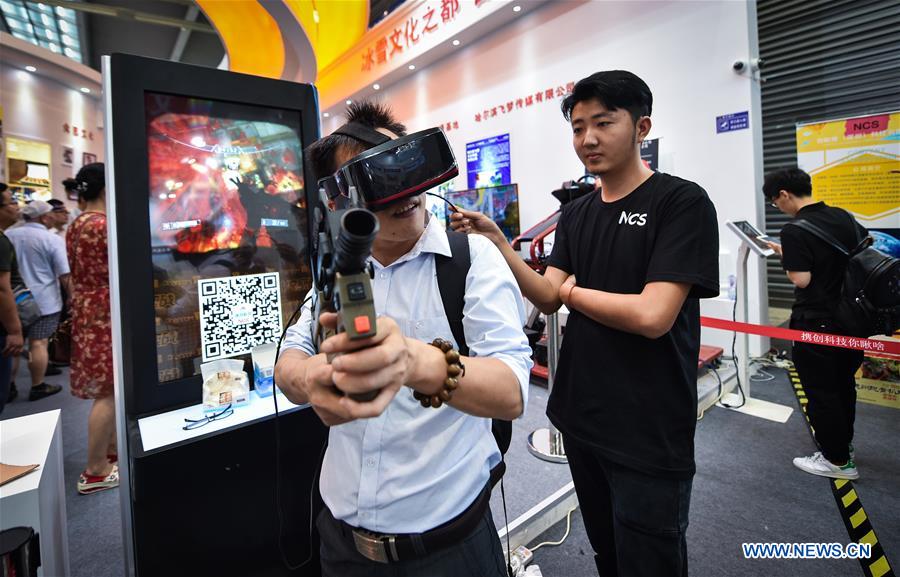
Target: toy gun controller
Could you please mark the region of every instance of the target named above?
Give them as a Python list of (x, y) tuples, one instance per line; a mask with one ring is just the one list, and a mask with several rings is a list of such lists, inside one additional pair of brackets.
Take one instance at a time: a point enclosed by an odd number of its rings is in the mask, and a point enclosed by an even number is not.
[[(368, 260), (374, 240), (379, 228), (378, 220), (374, 213), (364, 208), (353, 207), (334, 210), (326, 209), (333, 201), (328, 198), (328, 184), (320, 182), (320, 204), (315, 209), (316, 243), (317, 255), (314, 279), (318, 297), (315, 312), (317, 346), (334, 334), (347, 332), (352, 341), (374, 336), (376, 332), (376, 317), (371, 280), (374, 272)], [(338, 315), (337, 330), (326, 329), (317, 322), (321, 312), (334, 312)], [(366, 393), (349, 395), (353, 399), (362, 402), (371, 400), (377, 396), (378, 390)], [(328, 363), (332, 361), (334, 355), (328, 355)]]
[[(334, 174), (318, 180), (319, 196), (314, 212), (313, 234), (314, 280), (318, 296), (315, 313), (317, 320), (321, 311), (338, 313), (337, 333), (346, 331), (352, 340), (362, 339), (376, 335), (376, 322), (371, 281), (373, 271), (368, 261), (378, 228), (378, 221), (373, 211), (379, 211), (402, 199), (418, 195), (458, 175), (458, 168), (450, 145), (441, 128), (432, 128), (394, 139), (370, 127), (352, 121), (334, 131), (364, 145), (366, 150), (344, 163)], [(350, 395), (355, 400), (363, 402), (374, 399), (379, 391)], [(316, 335), (319, 344), (331, 334), (318, 325)]]

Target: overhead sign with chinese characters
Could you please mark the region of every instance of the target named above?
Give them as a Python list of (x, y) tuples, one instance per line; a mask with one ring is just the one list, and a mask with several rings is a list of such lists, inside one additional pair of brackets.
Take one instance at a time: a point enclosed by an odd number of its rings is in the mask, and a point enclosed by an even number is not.
[[(326, 109), (368, 87), (392, 72), (413, 63), (420, 64), (419, 59), (428, 52), (455, 39), (463, 32), (477, 25), (475, 35), (481, 36), (507, 23), (513, 14), (509, 2), (489, 0), (408, 0), (363, 36), (353, 49), (349, 50), (327, 67), (320, 70), (316, 83), (319, 93), (321, 109)], [(521, 14), (542, 4), (544, 0), (534, 0), (523, 6)]]
[(503, 116), (512, 113), (517, 110), (563, 98), (574, 89), (575, 82), (571, 81), (564, 85), (552, 86), (512, 97), (496, 103), (492, 102), (480, 112), (474, 114), (475, 123), (485, 122), (498, 116)]
[[(454, 21), (463, 7), (458, 0), (435, 0), (408, 16), (402, 24), (393, 26), (380, 33), (374, 44), (370, 42), (364, 49), (361, 55), (360, 68), (362, 72), (367, 72), (388, 66), (395, 57), (413, 49), (417, 44), (436, 31), (442, 26), (446, 27)], [(468, 9), (474, 9), (474, 5), (470, 4)]]
[(798, 125), (796, 131), (798, 158), (798, 166), (811, 174), (814, 198), (848, 210), (870, 228), (900, 229), (900, 111), (882, 114), (836, 120), (826, 122)]

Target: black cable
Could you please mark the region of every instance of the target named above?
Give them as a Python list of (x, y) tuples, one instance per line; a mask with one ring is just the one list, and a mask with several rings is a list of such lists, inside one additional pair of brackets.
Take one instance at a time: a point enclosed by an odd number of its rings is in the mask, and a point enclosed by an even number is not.
[(451, 208), (453, 212), (459, 212), (459, 210), (452, 202), (440, 195), (435, 193), (427, 192), (424, 194), (435, 197), (445, 202)]
[[(721, 399), (723, 394), (723, 382), (714, 361), (704, 365), (708, 370), (712, 371), (715, 376), (717, 380), (717, 391), (716, 400), (713, 404), (717, 403), (721, 403)], [(701, 411), (699, 416), (697, 417), (697, 421), (699, 421), (706, 415), (704, 414), (708, 408)]]
[[(504, 518), (506, 531), (507, 549), (507, 569), (509, 577), (515, 577), (511, 565), (511, 555), (507, 509), (505, 497), (505, 490), (502, 475), (500, 479), (501, 496), (504, 514)], [(503, 457), (501, 454), (501, 460)]]
[(717, 381), (718, 389), (717, 394), (717, 398), (721, 398), (723, 389), (723, 383), (720, 375), (717, 369), (713, 363), (706, 364), (708, 370), (711, 370), (716, 377)]
[[(740, 378), (740, 373), (739, 360), (735, 351), (737, 332), (734, 330), (731, 351), (732, 349), (732, 358), (735, 366), (737, 387), (741, 397), (741, 403), (738, 405), (729, 405), (720, 400), (721, 406), (731, 409), (737, 409), (743, 407), (746, 402), (746, 397), (743, 391)], [(734, 300), (732, 319), (736, 323), (736, 317), (737, 299)]]
[[(314, 558), (313, 543), (313, 512), (314, 496), (321, 464), (327, 443), (323, 443), (310, 489), (309, 508), (309, 557), (298, 565), (292, 565), (284, 548), (283, 541), (284, 519), (281, 498), (281, 483), (280, 416), (277, 399), (278, 391), (273, 372), (273, 399), (275, 411), (275, 498), (276, 512), (278, 519), (278, 547), (284, 565), (290, 571), (295, 571), (307, 565)], [(276, 365), (284, 338), (289, 327), (293, 325), (298, 314), (312, 297), (315, 292), (304, 300), (291, 315), (281, 334), (276, 347)]]

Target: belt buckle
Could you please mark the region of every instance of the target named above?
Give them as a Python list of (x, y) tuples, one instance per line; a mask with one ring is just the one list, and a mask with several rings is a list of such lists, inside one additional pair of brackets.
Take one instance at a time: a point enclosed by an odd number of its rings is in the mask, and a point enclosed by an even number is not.
[[(370, 560), (381, 563), (388, 563), (390, 559), (387, 551), (385, 542), (373, 534), (357, 529), (353, 529), (352, 532), (355, 546), (358, 552), (365, 557)], [(389, 537), (393, 541), (393, 535)]]

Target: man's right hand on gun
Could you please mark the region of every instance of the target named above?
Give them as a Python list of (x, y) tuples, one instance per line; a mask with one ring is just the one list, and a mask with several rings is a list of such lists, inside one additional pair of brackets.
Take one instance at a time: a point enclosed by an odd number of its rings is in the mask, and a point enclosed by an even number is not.
[(450, 215), (450, 226), (454, 231), (468, 233), (466, 234), (476, 233), (484, 236), (497, 246), (507, 243), (507, 239), (499, 227), (492, 219), (481, 213), (467, 210), (460, 209)]
[[(407, 343), (396, 322), (388, 317), (379, 317), (377, 321), (377, 332), (374, 337), (351, 341), (345, 331), (323, 341), (320, 354), (302, 361), (302, 368), (285, 371), (291, 375), (278, 385), (292, 402), (308, 402), (327, 426), (339, 425), (356, 419), (376, 417), (383, 412), (405, 382), (410, 371), (412, 362)], [(371, 391), (380, 391), (372, 401), (359, 402), (347, 397), (343, 393), (365, 393)], [(338, 318), (336, 313), (323, 313), (320, 317), (321, 325), (334, 329)], [(337, 354), (330, 365), (327, 361), (326, 354)]]

